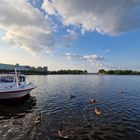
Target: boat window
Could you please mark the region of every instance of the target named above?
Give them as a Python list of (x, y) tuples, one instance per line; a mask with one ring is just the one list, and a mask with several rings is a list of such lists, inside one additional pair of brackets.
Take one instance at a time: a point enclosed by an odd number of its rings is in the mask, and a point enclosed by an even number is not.
[(0, 79), (1, 84), (3, 82), (9, 83), (14, 81), (14, 77), (10, 76), (1, 76)]
[(19, 76), (19, 81), (21, 82), (25, 82), (25, 77), (23, 76)]

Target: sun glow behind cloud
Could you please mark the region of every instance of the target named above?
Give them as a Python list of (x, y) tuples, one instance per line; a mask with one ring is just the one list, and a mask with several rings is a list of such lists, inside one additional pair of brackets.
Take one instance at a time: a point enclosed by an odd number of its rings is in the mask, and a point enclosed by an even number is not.
[(34, 53), (47, 50), (51, 50), (51, 46), (52, 48), (54, 45), (54, 40), (52, 32), (52, 28), (48, 20), (49, 19), (46, 19), (40, 11), (31, 6), (32, 5), (26, 2), (28, 1), (24, 0), (20, 1), (14, 0), (7, 1), (9, 0), (2, 0), (0, 3), (0, 29), (4, 31), (5, 33), (3, 37), (1, 39), (10, 44), (14, 46), (20, 47), (26, 49), (26, 50), (31, 52)]

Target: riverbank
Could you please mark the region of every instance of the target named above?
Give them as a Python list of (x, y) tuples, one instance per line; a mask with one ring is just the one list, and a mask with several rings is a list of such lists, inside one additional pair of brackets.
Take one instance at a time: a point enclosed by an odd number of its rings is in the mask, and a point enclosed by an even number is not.
[[(19, 72), (26, 75), (52, 75), (61, 74), (59, 75), (64, 74), (88, 74), (87, 70), (65, 70), (51, 71), (43, 71), (29, 70), (19, 70), (21, 71), (17, 71)], [(6, 73), (12, 73), (15, 71), (13, 70), (0, 70), (0, 74), (6, 74), (4, 73), (8, 74)]]

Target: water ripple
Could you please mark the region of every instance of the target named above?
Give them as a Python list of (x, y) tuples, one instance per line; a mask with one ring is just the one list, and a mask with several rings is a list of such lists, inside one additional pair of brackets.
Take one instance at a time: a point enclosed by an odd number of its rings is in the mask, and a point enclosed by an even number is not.
[[(59, 140), (57, 132), (61, 123), (63, 124), (63, 129), (70, 135), (70, 139), (77, 140), (119, 140), (117, 139), (126, 140), (136, 140), (140, 139), (140, 101), (139, 103), (140, 95), (140, 85), (139, 87), (140, 80), (140, 76), (106, 76), (84, 75), (55, 75), (51, 76), (28, 76), (29, 81), (33, 81), (39, 86), (31, 93), (32, 97), (22, 104), (17, 106), (8, 106), (0, 105), (0, 140), (22, 140), (26, 139), (33, 140)], [(95, 108), (100, 109), (102, 115), (95, 115)], [(95, 98), (97, 103), (90, 103), (89, 100)], [(71, 94), (75, 96), (75, 98), (70, 98)], [(35, 121), (38, 120), (38, 123)]]

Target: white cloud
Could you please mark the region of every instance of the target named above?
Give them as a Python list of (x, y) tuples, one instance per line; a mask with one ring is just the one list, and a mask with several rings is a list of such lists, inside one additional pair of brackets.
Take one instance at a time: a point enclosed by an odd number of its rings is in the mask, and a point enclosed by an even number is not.
[(130, 49), (133, 51), (135, 51), (135, 48), (133, 47)]
[(70, 60), (75, 59), (80, 57), (80, 55), (73, 53), (75, 54), (69, 53), (65, 53), (63, 56), (63, 58), (67, 58), (65, 59)]
[(122, 67), (115, 65), (107, 63), (106, 64), (104, 60), (106, 59), (102, 56), (100, 56), (96, 54), (88, 55), (83, 55), (83, 56), (78, 54), (72, 53), (65, 53), (62, 57), (64, 58), (62, 59), (69, 60), (75, 60), (70, 62), (74, 62), (72, 64), (74, 67), (75, 65), (80, 66), (78, 67), (82, 69), (86, 69), (90, 72), (97, 71), (100, 69), (104, 69), (108, 70), (113, 69), (118, 69)]
[(2, 39), (10, 44), (14, 46), (23, 48), (33, 53), (35, 53), (43, 50), (46, 51), (50, 51), (52, 48), (54, 44), (54, 40), (52, 34), (53, 30), (52, 26), (48, 20), (48, 19), (45, 18), (40, 11), (31, 6), (27, 1), (28, 0), (1, 0), (0, 5), (0, 30), (4, 31), (5, 33), (3, 37), (0, 39)]
[(70, 47), (72, 45), (73, 41), (75, 41), (78, 37), (78, 36), (75, 32), (71, 30), (67, 30), (68, 34), (63, 35), (62, 38), (62, 45), (65, 47)]
[(59, 17), (63, 24), (67, 26), (72, 25), (80, 27), (82, 32), (89, 31), (96, 31), (102, 34), (105, 33), (110, 35), (114, 35), (129, 31), (134, 30), (140, 27), (140, 13), (139, 15), (140, 7), (140, 0), (44, 0), (44, 2), (42, 6), (43, 9), (45, 9), (47, 13), (51, 15), (55, 15)]
[(119, 66), (117, 66), (110, 64), (101, 63), (97, 62), (96, 65), (97, 67), (107, 69), (116, 69), (121, 67)]
[(85, 60), (90, 62), (97, 61), (104, 60), (104, 57), (103, 56), (99, 56), (95, 54), (91, 55), (84, 55), (82, 58), (82, 60)]
[(103, 56), (95, 55), (97, 54), (88, 55), (84, 55), (82, 56), (78, 54), (74, 53), (65, 53), (63, 56), (63, 58), (65, 58), (69, 60), (76, 59), (81, 61), (82, 60), (89, 62), (94, 62), (98, 61), (105, 60)]
[(107, 49), (103, 52), (107, 53), (110, 52), (110, 49)]

